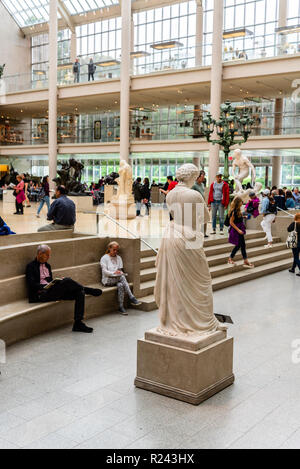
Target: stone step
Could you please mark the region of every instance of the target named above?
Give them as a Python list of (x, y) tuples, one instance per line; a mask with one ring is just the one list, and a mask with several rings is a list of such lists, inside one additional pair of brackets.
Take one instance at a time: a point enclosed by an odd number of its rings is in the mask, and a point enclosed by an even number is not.
[(156, 260), (156, 256), (153, 256), (149, 257), (141, 258), (140, 267), (141, 271), (145, 269), (146, 269), (150, 268), (155, 267)]
[(154, 266), (154, 268), (151, 268), (143, 269), (140, 274), (140, 278), (141, 282), (144, 282), (155, 279), (156, 277), (157, 270)]
[[(206, 256), (209, 257), (225, 253), (231, 252), (231, 251), (234, 246), (228, 243), (228, 239), (224, 239), (224, 241), (222, 244), (205, 248), (204, 249)], [(260, 238), (258, 239), (252, 239), (247, 241), (247, 248), (250, 249), (254, 247), (259, 247), (263, 246), (267, 244), (267, 242), (264, 238)], [(280, 238), (278, 237), (274, 237), (273, 240), (273, 244), (281, 242)]]
[(141, 249), (140, 253), (141, 255), (141, 259), (145, 258), (152, 257), (155, 255), (155, 251), (154, 251), (151, 249)]
[(292, 259), (288, 258), (262, 265), (257, 267), (253, 269), (244, 269), (243, 271), (233, 272), (230, 274), (224, 275), (213, 279), (213, 290), (215, 291), (227, 287), (238, 284), (274, 273), (283, 270), (288, 269), (291, 265), (291, 260)]
[(150, 281), (141, 282), (140, 285), (140, 296), (147, 296), (153, 294), (155, 282), (155, 280), (148, 280)]
[[(260, 246), (253, 247), (249, 249), (246, 243), (248, 257), (252, 260), (253, 257), (256, 256), (267, 254), (267, 252), (272, 252), (272, 253), (280, 251), (286, 249), (286, 243), (278, 243), (274, 244), (273, 248), (267, 251), (264, 245)], [(207, 256), (207, 260), (210, 267), (224, 264), (224, 260), (227, 260), (229, 256), (230, 250), (228, 252), (216, 255), (211, 256)], [(239, 251), (235, 258), (237, 260), (241, 260), (242, 258), (240, 251)], [(231, 245), (231, 249), (234, 247)]]
[[(104, 288), (100, 282), (101, 278), (101, 271), (99, 262), (76, 266), (59, 269), (53, 269), (53, 276), (58, 278), (69, 277), (78, 282), (84, 285), (91, 284), (97, 284), (99, 288)], [(27, 290), (26, 286), (25, 275), (17, 276), (6, 279), (0, 280), (0, 289), (1, 293), (0, 298), (0, 306), (27, 298)]]
[[(251, 257), (251, 261), (255, 266), (255, 271), (257, 267), (266, 265), (275, 262), (283, 260), (288, 260), (291, 265), (292, 259), (291, 252), (286, 249), (278, 252), (269, 252), (262, 255)], [(214, 266), (210, 268), (210, 272), (213, 279), (221, 276), (230, 275), (235, 272), (244, 272), (246, 267), (243, 267), (243, 263), (242, 259), (236, 266), (231, 266), (227, 264), (227, 257), (225, 263), (226, 264)]]
[(143, 303), (141, 305), (137, 306), (132, 306), (131, 304), (130, 308), (138, 309), (144, 311), (152, 311), (158, 308), (157, 307), (153, 294), (150, 295), (137, 298)]
[[(219, 238), (215, 238), (214, 234), (208, 237), (210, 238), (206, 238), (204, 242), (204, 248), (219, 245), (224, 243), (225, 242), (223, 241), (228, 239), (228, 233), (229, 232), (225, 231), (223, 236)], [(265, 233), (262, 231), (252, 231), (254, 232), (247, 233), (245, 237), (246, 240), (260, 239), (265, 237)]]
[[(268, 250), (269, 256), (258, 256), (251, 259), (257, 266), (253, 269), (245, 269), (242, 265), (234, 267), (227, 266), (219, 266), (219, 274), (212, 279), (213, 292), (214, 291), (261, 277), (283, 270), (288, 269), (291, 265), (292, 258), (290, 250), (280, 251), (279, 254), (280, 259), (276, 258), (278, 253), (272, 253)], [(151, 311), (157, 308), (153, 294), (154, 290), (155, 280), (143, 282), (142, 281), (139, 299), (142, 303), (138, 308), (145, 311)], [(221, 274), (223, 268), (227, 272), (222, 275)]]

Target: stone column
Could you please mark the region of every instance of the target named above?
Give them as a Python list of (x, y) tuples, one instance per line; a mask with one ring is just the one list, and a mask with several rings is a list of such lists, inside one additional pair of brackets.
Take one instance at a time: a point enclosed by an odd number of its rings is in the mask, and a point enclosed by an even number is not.
[(200, 172), (200, 158), (198, 156), (194, 156), (192, 162), (199, 170)]
[(134, 50), (134, 23), (133, 15), (131, 15), (131, 52), (135, 51)]
[[(220, 108), (222, 96), (222, 74), (223, 66), (222, 62), (223, 16), (223, 0), (214, 0), (213, 27), (212, 63), (211, 70), (211, 93), (210, 97), (211, 109), (211, 113), (214, 119), (218, 120), (220, 116)], [(209, 180), (210, 184), (214, 180), (219, 168), (219, 146), (210, 144), (209, 157)], [(214, 134), (212, 138), (217, 138)]]
[[(203, 46), (203, 9), (202, 0), (196, 0), (196, 39), (195, 62), (195, 66), (202, 66), (202, 58), (203, 54), (202, 50)], [(199, 121), (201, 118), (201, 105), (195, 105), (194, 108), (193, 130), (193, 134), (196, 139), (199, 130)]]
[[(275, 102), (275, 108), (274, 131), (274, 135), (280, 135), (281, 133), (283, 118), (282, 120), (283, 114), (283, 99), (276, 99)], [(281, 178), (281, 156), (273, 156), (272, 159), (272, 186), (280, 186)]]
[(49, 21), (49, 92), (48, 115), (48, 135), (49, 141), (48, 145), (49, 157), (49, 171), (50, 187), (52, 188), (56, 185), (51, 181), (57, 176), (57, 38), (58, 28), (57, 5), (57, 0), (51, 0), (50, 4)]
[[(287, 0), (279, 0), (279, 6), (278, 23), (278, 27), (283, 27), (287, 26), (288, 3)], [(279, 35), (279, 39), (278, 44), (279, 53), (282, 54), (281, 47), (285, 44), (286, 40), (286, 36), (284, 35)]]
[(76, 58), (77, 58), (77, 39), (76, 32), (74, 31), (71, 32), (70, 47), (70, 60), (73, 64), (74, 63)]
[(202, 66), (203, 48), (203, 0), (196, 0), (196, 43), (195, 58), (195, 62), (196, 66)]
[(131, 35), (132, 18), (131, 11), (131, 2), (122, 1), (121, 7), (122, 23), (122, 35), (121, 58), (121, 81), (120, 104), (120, 158), (128, 162), (129, 161), (130, 147), (130, 134), (129, 130), (130, 118), (129, 108), (130, 104), (130, 84), (131, 62), (130, 57), (132, 36)]

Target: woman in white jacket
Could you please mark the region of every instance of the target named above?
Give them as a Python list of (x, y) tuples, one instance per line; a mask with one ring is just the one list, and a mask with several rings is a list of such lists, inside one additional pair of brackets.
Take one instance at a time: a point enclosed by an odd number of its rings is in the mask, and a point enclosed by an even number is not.
[(118, 292), (119, 312), (124, 315), (128, 314), (124, 307), (124, 301), (125, 291), (128, 295), (131, 304), (140, 306), (141, 302), (135, 298), (131, 291), (123, 270), (123, 263), (122, 259), (118, 254), (119, 248), (119, 244), (114, 241), (109, 243), (107, 247), (106, 254), (101, 258), (100, 263), (102, 271), (102, 284), (105, 286), (117, 286)]

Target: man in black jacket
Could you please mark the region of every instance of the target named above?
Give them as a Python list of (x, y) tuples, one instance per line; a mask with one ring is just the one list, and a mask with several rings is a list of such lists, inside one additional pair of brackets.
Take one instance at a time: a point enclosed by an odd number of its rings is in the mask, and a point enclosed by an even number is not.
[(143, 197), (142, 188), (141, 179), (139, 176), (133, 184), (133, 192), (134, 198), (136, 205), (136, 216), (142, 216), (141, 213), (141, 202)]
[(48, 288), (45, 288), (53, 279), (51, 267), (48, 262), (51, 252), (50, 247), (46, 245), (40, 245), (37, 251), (37, 255), (35, 260), (27, 265), (26, 270), (26, 277), (29, 301), (30, 303), (39, 302), (48, 302), (60, 300), (75, 300), (74, 322), (73, 329), (74, 332), (84, 332), (89, 333), (94, 332), (92, 328), (88, 327), (82, 322), (84, 315), (85, 293), (94, 296), (100, 296), (103, 290), (84, 287), (70, 278), (64, 278), (59, 280)]

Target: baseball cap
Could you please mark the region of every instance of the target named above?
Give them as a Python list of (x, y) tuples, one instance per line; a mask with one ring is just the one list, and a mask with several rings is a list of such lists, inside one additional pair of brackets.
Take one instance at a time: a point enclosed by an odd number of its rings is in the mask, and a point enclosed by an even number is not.
[(263, 195), (267, 195), (266, 196), (270, 194), (270, 190), (269, 189), (265, 189), (263, 192)]

